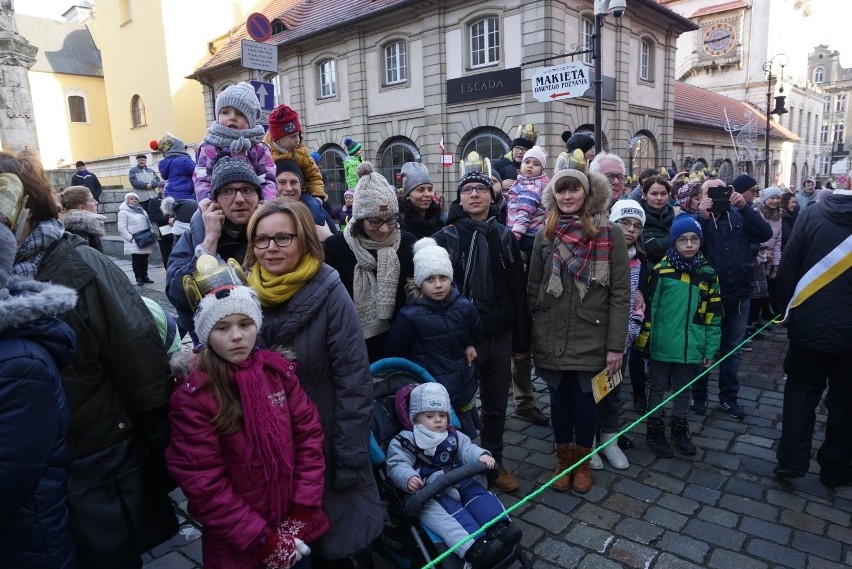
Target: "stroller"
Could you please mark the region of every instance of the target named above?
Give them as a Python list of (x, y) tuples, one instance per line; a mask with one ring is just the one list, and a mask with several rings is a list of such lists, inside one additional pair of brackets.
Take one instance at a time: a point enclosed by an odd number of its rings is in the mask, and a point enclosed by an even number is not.
[[(403, 429), (397, 417), (395, 397), (398, 390), (412, 384), (436, 381), (422, 366), (402, 358), (386, 358), (371, 365), (375, 400), (370, 455), (380, 494), (388, 509), (388, 520), (377, 543), (377, 550), (385, 559), (403, 569), (415, 569), (423, 566), (448, 549), (439, 536), (419, 522), (418, 515), (423, 505), (440, 493), (463, 479), (482, 475), (488, 469), (483, 463), (472, 463), (452, 470), (440, 478), (438, 482), (429, 484), (411, 496), (396, 488), (385, 472), (386, 451), (390, 442)], [(524, 569), (532, 569), (532, 563), (518, 542), (503, 560), (493, 565), (493, 569), (506, 569), (518, 560)], [(439, 563), (443, 569), (462, 569), (465, 562), (459, 556), (451, 554)], [(451, 423), (459, 430), (460, 425), (455, 413), (451, 411)]]

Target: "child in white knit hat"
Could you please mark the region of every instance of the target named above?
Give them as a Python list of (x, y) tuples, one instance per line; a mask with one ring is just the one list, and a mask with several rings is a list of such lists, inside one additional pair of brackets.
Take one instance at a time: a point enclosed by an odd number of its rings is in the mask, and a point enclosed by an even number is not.
[(546, 150), (539, 146), (534, 146), (524, 154), (517, 178), (507, 195), (508, 207), (507, 226), (519, 241), (521, 251), (527, 254), (531, 251), (535, 236), (544, 225), (546, 213), (546, 209), (542, 204), (542, 192), (549, 181), (549, 177), (544, 173), (547, 156)]
[(462, 431), (472, 438), (476, 436), (480, 421), (476, 412), (475, 397), (477, 389), (476, 369), (473, 363), (477, 356), (474, 345), (482, 336), (482, 327), (477, 309), (453, 284), (453, 269), (448, 253), (431, 238), (422, 238), (414, 244), (414, 276), (408, 283), (409, 301), (395, 316), (385, 342), (385, 355), (408, 358), (424, 368), (448, 390), (452, 404), (462, 424)]
[[(205, 275), (208, 292), (198, 303), (195, 318), (196, 332), (204, 346), (170, 398), (171, 442), (165, 454), (169, 471), (186, 495), (192, 517), (203, 524), (202, 553), (205, 567), (221, 566), (223, 558), (233, 565), (287, 569), (311, 552), (306, 544), (325, 534), (330, 524), (322, 508), (324, 459), (323, 454), (324, 435), (316, 407), (303, 391), (296, 373), (296, 364), (278, 353), (257, 348), (256, 340), (262, 317), (258, 297), (252, 288), (228, 281), (227, 270), (218, 271), (216, 259), (209, 255), (200, 257), (198, 272)], [(200, 279), (187, 287), (188, 297), (198, 299)]]
[[(387, 459), (387, 474), (396, 487), (409, 493), (414, 493), (453, 469), (478, 461), (493, 469), (496, 462), (489, 452), (471, 442), (470, 438), (455, 429), (449, 422), (450, 396), (441, 384), (428, 382), (416, 386), (408, 395), (408, 417), (400, 416), (404, 429), (389, 444)], [(424, 505), (419, 514), (420, 521), (437, 534), (450, 547), (458, 544), (494, 518), (500, 519), (486, 531), (463, 543), (455, 552), (474, 568), (491, 566), (505, 558), (522, 537), (522, 531), (510, 522), (500, 501), (473, 478), (466, 478), (438, 494)], [(403, 407), (406, 387), (397, 392), (397, 415)]]

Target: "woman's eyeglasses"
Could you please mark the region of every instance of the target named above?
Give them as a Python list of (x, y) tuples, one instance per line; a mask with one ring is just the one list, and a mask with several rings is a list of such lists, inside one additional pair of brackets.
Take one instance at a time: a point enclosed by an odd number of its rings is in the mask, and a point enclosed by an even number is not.
[(641, 232), (643, 228), (642, 224), (638, 222), (632, 222), (625, 220), (627, 219), (618, 220), (618, 224), (626, 231), (631, 230), (631, 229), (637, 232)]
[(395, 226), (398, 222), (398, 215), (390, 218), (369, 218), (365, 220), (368, 225), (373, 228), (378, 228), (384, 225), (391, 226)]
[(283, 248), (290, 246), (297, 234), (287, 233), (280, 233), (273, 236), (266, 236), (264, 235), (256, 236), (254, 240), (254, 247), (260, 249), (267, 249), (273, 240), (277, 246)]

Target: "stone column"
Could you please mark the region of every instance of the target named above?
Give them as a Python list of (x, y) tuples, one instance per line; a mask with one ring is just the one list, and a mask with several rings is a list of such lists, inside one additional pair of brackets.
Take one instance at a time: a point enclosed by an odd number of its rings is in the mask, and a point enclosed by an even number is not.
[(0, 144), (4, 150), (16, 152), (25, 149), (38, 151), (38, 143), (33, 111), (31, 94), (28, 77), (28, 70), (35, 62), (38, 49), (17, 33), (12, 0), (1, 0), (0, 5)]

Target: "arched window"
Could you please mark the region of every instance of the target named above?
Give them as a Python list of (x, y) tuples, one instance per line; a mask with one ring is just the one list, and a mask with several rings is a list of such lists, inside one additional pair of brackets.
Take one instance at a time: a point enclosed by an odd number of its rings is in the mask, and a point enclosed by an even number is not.
[(639, 64), (639, 79), (646, 81), (654, 81), (654, 68), (655, 52), (653, 43), (650, 39), (644, 38), (640, 41)]
[(798, 187), (797, 183), (798, 175), (798, 166), (794, 161), (791, 166), (791, 171), (789, 183), (789, 188), (794, 189)]
[(341, 147), (334, 144), (326, 144), (319, 149), (320, 157), (319, 166), (327, 175), (325, 190), (331, 204), (335, 207), (340, 207), (343, 203), (343, 195), (347, 188), (343, 166), (343, 162), (346, 157), (346, 153)]
[(493, 162), (507, 153), (510, 149), (511, 140), (502, 130), (492, 127), (482, 127), (473, 130), (466, 134), (460, 141), (459, 147), (461, 151), (456, 161), (466, 157), (470, 152), (475, 151), (482, 157), (487, 157)]
[(656, 168), (657, 158), (657, 142), (651, 133), (643, 130), (638, 132), (631, 140), (629, 147), (629, 174), (637, 176), (646, 168)]
[(824, 69), (821, 67), (817, 67), (814, 71), (814, 83), (820, 83), (824, 82)]
[(284, 32), (287, 28), (281, 19), (275, 19), (271, 21), (271, 34), (273, 35)]
[(469, 26), (469, 57), (470, 67), (474, 68), (498, 64), (500, 60), (500, 22), (497, 16), (489, 16), (473, 21)]
[(398, 188), (402, 186), (401, 173), (401, 166), (407, 162), (420, 161), (421, 156), (415, 144), (408, 137), (397, 136), (389, 139), (383, 143), (379, 151), (380, 173), (393, 185)]
[(88, 122), (86, 108), (86, 102), (84, 96), (72, 95), (67, 98), (70, 122), (80, 123), (84, 123)]
[(147, 125), (147, 117), (144, 103), (138, 94), (132, 97), (131, 102), (132, 128), (142, 127)]

